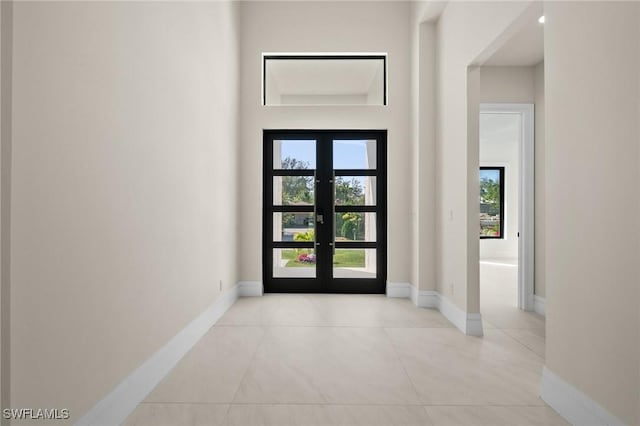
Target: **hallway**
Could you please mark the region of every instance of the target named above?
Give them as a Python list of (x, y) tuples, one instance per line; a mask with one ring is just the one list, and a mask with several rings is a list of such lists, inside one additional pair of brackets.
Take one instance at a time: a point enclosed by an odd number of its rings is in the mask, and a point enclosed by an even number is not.
[(239, 299), (127, 420), (126, 425), (351, 425), (559, 425), (567, 424), (538, 397), (543, 358), (510, 336), (511, 331), (487, 327), (483, 338), (465, 336), (436, 311), (416, 308), (409, 300), (363, 295), (268, 295), (261, 297)]

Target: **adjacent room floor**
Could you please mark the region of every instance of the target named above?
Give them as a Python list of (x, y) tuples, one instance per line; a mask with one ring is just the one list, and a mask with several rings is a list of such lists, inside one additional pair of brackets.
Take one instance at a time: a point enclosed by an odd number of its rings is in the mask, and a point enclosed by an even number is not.
[(437, 311), (417, 308), (408, 300), (365, 295), (267, 295), (263, 297), (239, 299), (224, 316), (179, 363), (127, 420), (126, 425), (423, 425), (562, 425), (567, 424), (538, 397), (543, 362), (542, 353), (512, 331), (518, 328), (500, 328), (504, 316), (498, 315), (488, 324), (483, 338), (466, 336), (456, 329)]
[(545, 324), (544, 317), (531, 312), (525, 312), (517, 307), (517, 275), (518, 271), (517, 259), (483, 259), (480, 263), (480, 273), (481, 311), (485, 330), (493, 328), (499, 329), (537, 354), (544, 358), (545, 354)]

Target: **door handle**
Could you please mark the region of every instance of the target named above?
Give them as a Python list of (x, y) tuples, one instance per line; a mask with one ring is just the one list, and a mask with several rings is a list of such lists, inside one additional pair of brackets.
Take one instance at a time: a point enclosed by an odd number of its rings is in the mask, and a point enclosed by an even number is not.
[(319, 224), (324, 224), (324, 219), (323, 214), (316, 214), (316, 222), (321, 223)]

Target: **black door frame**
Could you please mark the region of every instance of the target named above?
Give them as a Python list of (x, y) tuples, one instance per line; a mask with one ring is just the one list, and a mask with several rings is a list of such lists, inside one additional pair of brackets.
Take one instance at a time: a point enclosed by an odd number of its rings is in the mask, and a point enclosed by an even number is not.
[[(265, 292), (282, 293), (365, 293), (384, 294), (386, 289), (387, 261), (387, 130), (279, 130), (263, 130), (263, 227), (262, 231), (263, 245), (263, 283)], [(307, 139), (316, 141), (316, 170), (315, 179), (319, 180), (315, 192), (316, 202), (315, 206), (273, 206), (273, 176), (314, 176), (314, 170), (273, 170), (273, 140), (294, 140)], [(325, 218), (323, 227), (324, 231), (316, 232), (316, 242), (273, 242), (273, 213), (293, 211), (323, 214)], [(337, 212), (376, 212), (376, 242), (333, 242), (333, 211), (315, 211), (316, 206), (330, 206)], [(333, 278), (331, 259), (333, 248), (376, 248), (376, 278)], [(273, 248), (315, 248), (317, 257), (316, 266), (316, 278), (273, 278)], [(339, 176), (376, 176), (376, 206), (333, 206), (333, 182), (334, 175)], [(376, 140), (376, 168), (369, 170), (353, 169), (333, 170), (333, 140)]]

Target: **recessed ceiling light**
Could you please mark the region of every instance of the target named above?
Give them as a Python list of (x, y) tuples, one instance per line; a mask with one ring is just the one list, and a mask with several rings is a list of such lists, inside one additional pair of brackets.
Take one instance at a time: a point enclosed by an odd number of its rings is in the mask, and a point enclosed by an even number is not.
[(540, 16), (538, 20), (538, 21), (540, 24), (544, 24), (545, 22), (545, 16), (543, 15), (544, 16)]

